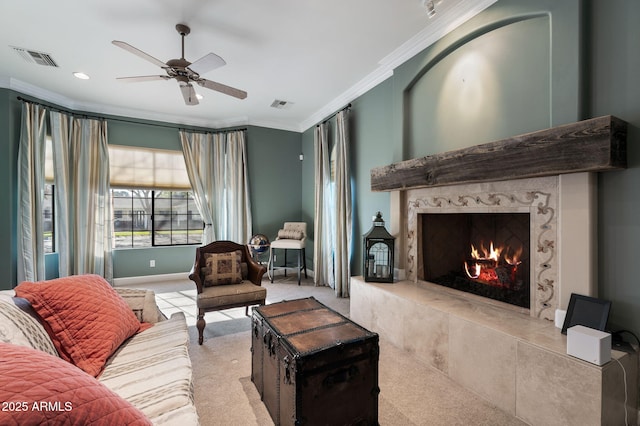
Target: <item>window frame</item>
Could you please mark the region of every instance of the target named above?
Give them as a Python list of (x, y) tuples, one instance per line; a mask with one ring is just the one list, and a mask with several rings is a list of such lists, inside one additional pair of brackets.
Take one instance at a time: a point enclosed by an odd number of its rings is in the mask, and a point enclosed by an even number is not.
[[(42, 218), (43, 246), (45, 255), (56, 253), (56, 225), (55, 192), (55, 184), (45, 182), (43, 190), (44, 190), (43, 199), (50, 195), (51, 200), (51, 211), (46, 211), (43, 201), (42, 214)], [(47, 245), (46, 243), (47, 239), (45, 236), (48, 232), (51, 232), (51, 249), (47, 251)], [(51, 225), (51, 230), (47, 232), (46, 225), (47, 221), (50, 221)], [(47, 193), (48, 186), (50, 189), (50, 193)], [(50, 218), (46, 217), (50, 214)]]
[[(135, 193), (141, 189), (123, 188), (111, 188), (111, 194), (112, 202), (114, 206), (113, 220), (114, 234), (125, 231), (131, 234), (130, 242), (126, 246), (118, 244), (118, 238), (114, 237), (113, 249), (121, 249), (167, 247), (198, 245), (202, 244), (202, 237), (204, 233), (204, 222), (201, 218), (193, 197), (193, 190), (163, 190), (144, 189), (150, 202), (149, 211), (143, 214), (148, 217), (149, 223), (148, 227), (149, 239), (142, 245), (136, 245), (134, 237), (137, 231), (135, 226), (136, 220), (132, 219), (135, 211), (135, 199), (141, 197)], [(178, 198), (175, 193), (186, 193), (186, 213), (181, 213), (175, 209), (174, 200)], [(115, 208), (115, 198), (131, 200), (129, 212), (121, 212)], [(130, 227), (125, 230), (120, 226), (116, 226), (116, 221), (128, 214), (130, 218)], [(158, 207), (156, 204), (159, 199), (169, 200), (169, 210), (164, 209), (162, 213), (157, 211)], [(185, 216), (186, 228), (174, 228), (174, 219), (178, 216)], [(169, 245), (158, 241), (159, 233), (169, 231)], [(169, 229), (160, 229), (159, 216), (168, 217)], [(175, 242), (174, 233), (186, 232), (186, 242)], [(201, 223), (201, 227), (194, 227), (190, 226), (193, 216), (197, 216)], [(192, 235), (200, 235), (199, 241), (189, 242)], [(127, 191), (129, 196), (113, 195), (118, 191)], [(168, 194), (168, 197), (161, 197), (162, 194)]]

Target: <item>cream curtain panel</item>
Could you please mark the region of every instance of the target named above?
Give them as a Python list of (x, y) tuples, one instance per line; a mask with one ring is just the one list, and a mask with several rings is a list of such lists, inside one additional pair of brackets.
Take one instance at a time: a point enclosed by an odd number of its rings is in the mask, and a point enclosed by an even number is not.
[(351, 271), (350, 266), (352, 247), (352, 207), (351, 184), (349, 164), (348, 110), (342, 110), (336, 116), (336, 133), (334, 175), (335, 179), (334, 197), (335, 201), (335, 232), (334, 236), (335, 288), (336, 295), (340, 297), (349, 297)]
[(331, 221), (330, 205), (332, 192), (331, 183), (330, 155), (328, 141), (328, 126), (325, 122), (315, 127), (314, 140), (314, 165), (315, 187), (314, 216), (314, 285), (319, 286), (328, 286), (335, 288), (333, 269), (332, 237), (333, 227)]
[(227, 215), (227, 239), (245, 244), (248, 243), (252, 233), (252, 221), (248, 175), (248, 171), (245, 133), (243, 130), (225, 133), (227, 150), (226, 157), (226, 176), (225, 185), (227, 189), (226, 193), (227, 211), (231, 213)]
[(237, 131), (218, 133), (203, 133), (180, 131), (180, 136), (187, 172), (194, 194), (196, 205), (205, 224), (202, 244), (205, 245), (216, 240), (230, 240), (245, 245), (251, 236), (252, 228), (252, 221), (247, 170), (245, 131)]
[(113, 277), (112, 254), (112, 214), (109, 179), (109, 159), (106, 121), (74, 117), (63, 113), (51, 111), (50, 116), (51, 120), (55, 179), (55, 189), (57, 228), (57, 250), (59, 254), (59, 276), (64, 276), (89, 273), (101, 275), (110, 282)]
[(352, 211), (351, 182), (349, 164), (348, 110), (342, 110), (336, 116), (336, 129), (332, 151), (330, 147), (328, 124), (324, 122), (316, 127), (314, 135), (315, 167), (315, 192), (314, 253), (315, 285), (327, 285), (333, 288), (337, 297), (349, 297), (350, 277), (351, 273), (350, 266), (352, 251)]
[(18, 282), (27, 281), (39, 281), (45, 279), (45, 263), (42, 214), (43, 210), (44, 188), (46, 121), (46, 110), (38, 104), (23, 102), (22, 109), (22, 122), (19, 146), (18, 161), (18, 266)]

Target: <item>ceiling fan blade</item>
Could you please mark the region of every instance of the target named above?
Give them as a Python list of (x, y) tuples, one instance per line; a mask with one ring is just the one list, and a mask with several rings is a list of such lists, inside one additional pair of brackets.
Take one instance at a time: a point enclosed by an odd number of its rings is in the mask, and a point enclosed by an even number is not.
[(199, 102), (196, 96), (196, 93), (193, 87), (190, 83), (186, 84), (180, 84), (180, 88), (186, 105), (197, 105), (200, 103)]
[(189, 67), (190, 69), (200, 75), (208, 72), (212, 70), (227, 65), (223, 58), (213, 53), (210, 53), (190, 64)]
[(146, 53), (132, 46), (125, 42), (121, 41), (113, 40), (112, 44), (130, 52), (160, 67), (165, 68), (168, 66), (165, 63)]
[(171, 77), (164, 75), (152, 75), (148, 76), (141, 76), (123, 77), (119, 77), (115, 79), (125, 82), (141, 82), (148, 81), (167, 80), (171, 78)]
[(235, 97), (239, 99), (244, 99), (248, 96), (246, 92), (223, 84), (201, 78), (201, 79), (195, 81), (200, 85), (200, 86), (229, 95)]

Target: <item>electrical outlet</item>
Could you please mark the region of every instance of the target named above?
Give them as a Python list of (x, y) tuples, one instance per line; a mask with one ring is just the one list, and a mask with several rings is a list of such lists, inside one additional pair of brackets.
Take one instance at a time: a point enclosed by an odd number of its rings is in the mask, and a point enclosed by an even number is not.
[(156, 267), (155, 266), (155, 260), (150, 260), (149, 265), (152, 268)]

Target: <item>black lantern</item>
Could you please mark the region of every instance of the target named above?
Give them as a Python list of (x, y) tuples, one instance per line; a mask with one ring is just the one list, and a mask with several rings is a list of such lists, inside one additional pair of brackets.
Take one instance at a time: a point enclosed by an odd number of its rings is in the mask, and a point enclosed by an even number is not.
[(394, 246), (395, 238), (386, 230), (384, 221), (379, 211), (374, 219), (372, 228), (363, 236), (364, 240), (363, 253), (364, 260), (363, 271), (365, 282), (393, 282), (394, 268)]

